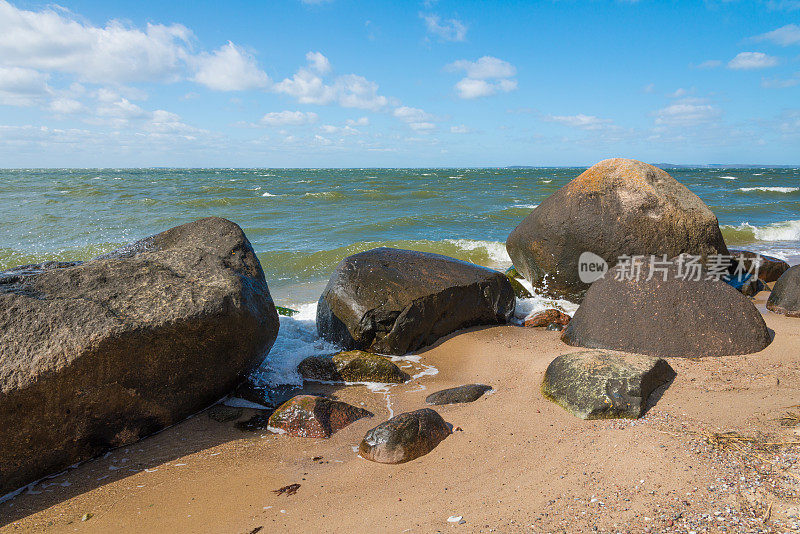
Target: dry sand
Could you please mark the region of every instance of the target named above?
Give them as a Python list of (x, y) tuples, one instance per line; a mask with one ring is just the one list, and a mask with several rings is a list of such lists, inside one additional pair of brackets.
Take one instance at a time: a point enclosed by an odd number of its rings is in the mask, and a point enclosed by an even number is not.
[[(509, 326), (461, 331), (422, 353), (422, 362), (435, 366), (440, 372), (391, 389), (389, 397), (394, 414), (423, 407), (426, 395), (439, 389), (476, 381), (492, 385), (497, 391), (470, 404), (436, 408), (457, 430), (426, 456), (403, 465), (380, 465), (358, 458), (353, 449), (367, 430), (388, 417), (387, 398), (357, 385), (328, 391), (336, 398), (371, 409), (376, 417), (357, 422), (326, 440), (242, 432), (230, 422), (218, 423), (202, 413), (157, 435), (51, 478), (0, 506), (0, 532), (182, 532), (203, 533), (300, 532), (790, 532), (800, 509), (793, 497), (800, 491), (800, 445), (775, 446), (770, 443), (800, 440), (792, 428), (780, 425), (778, 418), (800, 402), (800, 321), (765, 311), (763, 292), (757, 302), (776, 338), (768, 348), (757, 354), (696, 360), (669, 359), (679, 375), (643, 420), (582, 421), (542, 398), (538, 388), (547, 365), (557, 355), (576, 350), (561, 343), (558, 332)], [(760, 443), (714, 440), (712, 432), (733, 431)], [(301, 485), (295, 495), (277, 495), (272, 491), (295, 482)], [(450, 516), (462, 517), (461, 522), (447, 522)]]

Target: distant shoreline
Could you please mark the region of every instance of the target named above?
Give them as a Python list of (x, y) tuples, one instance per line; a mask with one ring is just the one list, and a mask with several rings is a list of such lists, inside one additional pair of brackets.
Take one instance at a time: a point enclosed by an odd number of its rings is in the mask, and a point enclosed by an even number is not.
[[(267, 167), (186, 167), (174, 166), (110, 167), (0, 167), (0, 171), (67, 170), (145, 170), (149, 169), (158, 170), (258, 170), (264, 169), (275, 170), (297, 170), (302, 171), (317, 170), (453, 170), (503, 169), (507, 170), (524, 169), (586, 169), (591, 165), (546, 165), (538, 166), (516, 165), (506, 166), (456, 166), (412, 167)], [(667, 169), (793, 169), (800, 168), (800, 163), (792, 165), (783, 164), (692, 164), (652, 163), (657, 167)]]

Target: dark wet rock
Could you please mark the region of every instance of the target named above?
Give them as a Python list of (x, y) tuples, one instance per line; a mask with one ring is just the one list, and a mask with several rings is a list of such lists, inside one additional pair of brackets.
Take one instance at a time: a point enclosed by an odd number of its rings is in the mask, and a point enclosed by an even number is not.
[(359, 447), (359, 455), (366, 459), (380, 463), (397, 464), (410, 461), (426, 454), (432, 450), (451, 433), (450, 427), (437, 412), (428, 408), (405, 413), (396, 416), (370, 430), (366, 434)]
[(531, 292), (523, 286), (519, 280), (524, 278), (513, 266), (504, 271), (514, 291), (516, 297), (521, 299), (532, 298)]
[(800, 317), (800, 265), (795, 265), (785, 272), (777, 281), (774, 286), (767, 302), (767, 308), (773, 312), (782, 314), (792, 317)]
[(232, 407), (221, 404), (217, 404), (209, 408), (206, 412), (209, 418), (217, 422), (223, 423), (238, 420), (242, 415), (244, 410), (240, 407)]
[(768, 286), (759, 278), (754, 276), (751, 276), (740, 286), (739, 291), (746, 296), (753, 297), (763, 290), (768, 290)]
[(578, 417), (584, 419), (625, 418), (637, 418), (644, 414), (648, 398), (655, 389), (670, 382), (677, 374), (664, 359), (632, 354), (616, 354), (600, 351), (583, 351), (559, 356), (550, 363), (545, 373), (541, 389), (544, 396)]
[(564, 329), (564, 325), (563, 325), (559, 323), (551, 323), (547, 325), (546, 330), (551, 331), (561, 331)]
[(753, 353), (764, 349), (771, 341), (770, 334), (762, 316), (750, 300), (724, 281), (705, 280), (707, 273), (702, 270), (699, 281), (678, 278), (678, 262), (672, 262), (665, 276), (661, 273), (646, 280), (650, 264), (646, 263), (641, 267), (643, 275), (638, 280), (625, 278), (629, 274), (622, 264), (591, 285), (583, 302), (562, 334), (562, 340), (569, 345), (591, 348), (617, 350), (663, 357), (673, 356), (686, 357), (716, 356)]
[(545, 327), (552, 324), (556, 324), (564, 326), (568, 324), (570, 320), (570, 316), (557, 309), (548, 309), (530, 316), (525, 319), (523, 325), (526, 327)]
[(438, 391), (426, 397), (426, 403), (433, 405), (442, 405), (458, 403), (468, 403), (476, 400), (492, 389), (492, 387), (484, 384), (469, 384)]
[(81, 265), (45, 264), (0, 276), (0, 494), (116, 447), (128, 444), (174, 423), (218, 401), (263, 360), (277, 336), (278, 319), (260, 264), (240, 227), (222, 218), (207, 218), (168, 230)]
[(745, 263), (745, 270), (751, 270), (752, 262), (758, 258), (758, 278), (767, 283), (773, 282), (779, 279), (781, 275), (789, 269), (789, 264), (779, 258), (741, 249), (729, 249), (730, 254), (735, 258), (744, 257)]
[(295, 437), (327, 438), (337, 431), (362, 418), (373, 416), (371, 412), (340, 401), (336, 401), (313, 395), (299, 395), (287, 401), (276, 409), (269, 418), (269, 429)]
[(610, 159), (599, 162), (540, 203), (517, 227), (509, 236), (506, 243), (507, 250), (517, 270), (535, 286), (545, 286), (549, 294), (566, 297), (579, 303), (589, 286), (579, 279), (578, 260), (583, 252), (595, 253), (613, 267), (622, 255), (666, 255), (670, 258), (682, 253), (696, 254), (705, 257), (710, 254), (726, 254), (727, 250), (715, 215), (697, 196), (663, 170), (638, 161), (626, 159)]
[(304, 359), (298, 366), (298, 371), (304, 379), (337, 382), (363, 382), (402, 383), (409, 380), (411, 377), (386, 357), (358, 350), (338, 353), (332, 356), (314, 356)]
[(252, 432), (263, 431), (267, 429), (269, 425), (270, 412), (259, 412), (248, 419), (244, 421), (236, 422), (234, 426), (238, 429), (244, 432)]
[(361, 349), (386, 354), (401, 355), (431, 344), (441, 337), (463, 328), (478, 325), (505, 324), (513, 313), (515, 302), (514, 293), (508, 280), (502, 273), (441, 255), (389, 248), (379, 248), (351, 256), (341, 261), (331, 277), (319, 301), (317, 312), (317, 328), (320, 336), (347, 349)]

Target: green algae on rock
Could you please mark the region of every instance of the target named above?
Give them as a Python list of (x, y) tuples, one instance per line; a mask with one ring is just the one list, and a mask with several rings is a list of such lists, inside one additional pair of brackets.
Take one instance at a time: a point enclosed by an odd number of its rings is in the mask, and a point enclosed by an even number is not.
[(298, 366), (298, 371), (304, 379), (338, 382), (367, 382), (390, 383), (404, 383), (411, 377), (386, 357), (359, 350), (340, 352), (330, 357), (324, 356), (314, 356), (304, 359)]

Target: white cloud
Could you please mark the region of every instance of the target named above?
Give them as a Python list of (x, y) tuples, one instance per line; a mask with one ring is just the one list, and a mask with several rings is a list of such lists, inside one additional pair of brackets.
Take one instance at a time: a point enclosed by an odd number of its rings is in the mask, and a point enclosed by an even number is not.
[(711, 121), (718, 118), (722, 113), (718, 108), (699, 99), (688, 98), (674, 103), (659, 110), (655, 113), (656, 117), (655, 121), (657, 125), (670, 126), (689, 126)]
[(331, 66), (329, 60), (322, 54), (318, 52), (309, 52), (306, 54), (306, 58), (311, 68), (315, 70), (321, 74), (325, 74), (331, 72)]
[(679, 88), (674, 91), (674, 92), (667, 95), (671, 98), (680, 98), (685, 96), (691, 92), (683, 88)]
[(464, 23), (456, 19), (450, 19), (443, 22), (438, 14), (422, 14), (421, 12), (420, 16), (425, 22), (426, 28), (429, 33), (438, 37), (443, 40), (457, 42), (465, 41), (468, 28)]
[(456, 83), (455, 87), (459, 96), (464, 99), (471, 99), (493, 95), (499, 92), (509, 92), (517, 89), (517, 82), (513, 80), (488, 81), (483, 79), (464, 78)]
[(422, 132), (429, 131), (436, 129), (436, 124), (429, 122), (412, 122), (408, 124), (410, 128), (416, 131)]
[(269, 79), (265, 72), (259, 69), (253, 56), (240, 47), (230, 42), (211, 53), (201, 53), (195, 60), (197, 70), (193, 80), (213, 90), (220, 91), (241, 91), (266, 87), (269, 83)]
[(470, 133), (473, 131), (465, 125), (461, 124), (463, 125), (457, 125), (451, 126), (450, 131), (451, 133), (458, 134), (465, 134)]
[(271, 112), (264, 115), (261, 120), (261, 123), (271, 126), (298, 125), (310, 124), (316, 122), (318, 118), (317, 114), (312, 112), (292, 111), (275, 112)]
[(58, 115), (69, 115), (85, 111), (85, 106), (80, 102), (74, 99), (68, 98), (58, 98), (51, 101), (48, 107), (49, 110)]
[(694, 68), (704, 70), (717, 68), (721, 66), (722, 62), (719, 60), (706, 60), (699, 64), (694, 66)]
[(609, 119), (602, 119), (598, 117), (581, 114), (566, 116), (549, 115), (543, 118), (545, 121), (558, 123), (560, 124), (585, 130), (598, 130), (612, 123), (613, 121)]
[(491, 56), (484, 56), (475, 61), (459, 60), (447, 65), (445, 69), (449, 71), (458, 71), (463, 70), (467, 76), (455, 84), (455, 88), (459, 96), (464, 99), (471, 99), (488, 96), (502, 92), (509, 92), (517, 89), (517, 80), (511, 79), (516, 73), (516, 68), (510, 63)]
[(451, 71), (456, 71), (463, 70), (468, 78), (480, 79), (510, 78), (516, 75), (516, 68), (511, 64), (503, 60), (490, 56), (484, 56), (475, 61), (463, 60), (459, 60), (449, 64), (445, 68)]
[(330, 83), (326, 83), (318, 69), (320, 65), (330, 65), (326, 57), (318, 53), (310, 53), (307, 57), (310, 63), (310, 68), (300, 68), (291, 78), (287, 78), (272, 87), (275, 92), (286, 94), (295, 98), (301, 103), (310, 104), (327, 105), (335, 102), (344, 107), (348, 107), (375, 110), (381, 109), (390, 103), (388, 98), (378, 94), (378, 85), (361, 76), (353, 74), (338, 76)]
[(402, 106), (394, 109), (393, 114), (396, 118), (408, 123), (429, 121), (432, 119), (432, 115), (421, 109), (412, 107)]
[(796, 24), (789, 24), (772, 31), (753, 37), (753, 40), (760, 41), (768, 41), (783, 46), (787, 46), (795, 44), (800, 44), (800, 27)]
[(795, 86), (800, 85), (800, 71), (792, 77), (787, 79), (772, 78), (768, 79), (766, 78), (762, 79), (761, 86), (765, 88), (777, 89), (784, 88), (794, 87)]
[(651, 84), (648, 84), (642, 88), (642, 92), (646, 93), (647, 94), (651, 94), (655, 92), (655, 84), (653, 83), (649, 83)]
[(728, 63), (728, 68), (736, 70), (748, 70), (766, 68), (776, 66), (778, 63), (778, 59), (772, 56), (759, 52), (741, 52), (731, 60)]
[(111, 21), (104, 27), (91, 26), (68, 17), (65, 13), (47, 9), (39, 12), (20, 10), (4, 0), (0, 0), (0, 57), (5, 65), (72, 74), (85, 81), (101, 83), (123, 83), (139, 81), (161, 81), (177, 79), (189, 52), (187, 48), (193, 34), (185, 27), (177, 24), (168, 26), (148, 24), (144, 30), (129, 28), (117, 21)]
[(0, 104), (4, 105), (25, 106), (29, 106), (33, 105), (42, 97), (46, 95), (49, 90), (47, 83), (48, 76), (45, 74), (32, 69), (17, 67), (4, 67), (0, 66)]
[(365, 116), (357, 119), (348, 119), (345, 123), (349, 126), (365, 126), (369, 125), (369, 118)]

